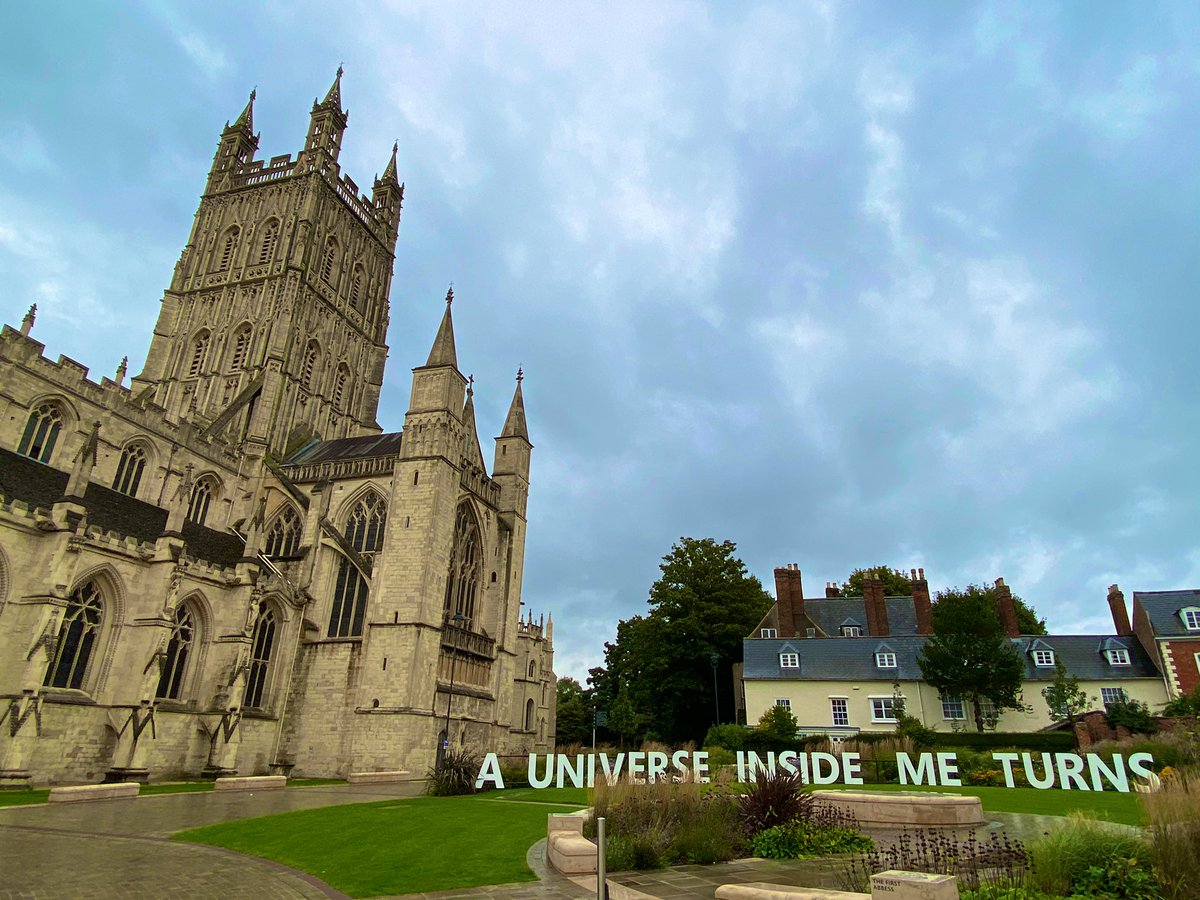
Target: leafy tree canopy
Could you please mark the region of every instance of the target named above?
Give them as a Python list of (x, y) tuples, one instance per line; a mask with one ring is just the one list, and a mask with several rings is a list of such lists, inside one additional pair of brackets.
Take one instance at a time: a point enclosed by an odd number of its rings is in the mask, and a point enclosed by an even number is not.
[(859, 597), (864, 595), (863, 582), (868, 576), (879, 578), (883, 583), (885, 595), (890, 597), (909, 596), (912, 592), (912, 581), (903, 571), (882, 565), (872, 567), (855, 569), (839, 589), (841, 595), (847, 597)]
[(789, 708), (781, 705), (774, 705), (764, 712), (758, 723), (758, 728), (761, 733), (779, 741), (791, 741), (795, 739), (798, 726), (797, 720)]
[(589, 695), (575, 679), (567, 677), (558, 680), (556, 699), (556, 740), (559, 745), (580, 744), (591, 742), (592, 710)]
[(1024, 671), (1024, 664), (1007, 636), (1003, 633), (995, 604), (995, 588), (986, 589), (972, 585), (962, 591), (953, 589), (939, 592), (933, 607), (934, 634), (918, 657), (924, 679), (944, 695), (960, 697), (971, 704), (977, 729), (982, 732), (984, 725), (980, 701), (990, 700), (998, 712), (1007, 709), (1023, 709), (1021, 690)]
[(1094, 701), (1079, 685), (1078, 677), (1069, 674), (1061, 659), (1055, 658), (1055, 678), (1052, 684), (1044, 688), (1041, 692), (1051, 716), (1058, 720), (1066, 720), (1074, 729), (1075, 717), (1086, 711)]
[[(721, 693), (722, 718), (732, 718), (732, 666), (742, 661), (742, 639), (763, 617), (774, 601), (736, 555), (734, 542), (682, 537), (663, 558), (660, 578), (650, 587), (647, 614), (619, 622), (615, 642), (605, 644), (605, 664), (589, 671), (598, 707), (609, 709), (609, 729), (629, 738), (650, 737), (670, 742), (700, 740), (715, 718), (711, 656), (717, 656), (717, 678)], [(619, 721), (614, 723), (614, 710), (621, 712)], [(629, 708), (616, 708), (618, 698)]]

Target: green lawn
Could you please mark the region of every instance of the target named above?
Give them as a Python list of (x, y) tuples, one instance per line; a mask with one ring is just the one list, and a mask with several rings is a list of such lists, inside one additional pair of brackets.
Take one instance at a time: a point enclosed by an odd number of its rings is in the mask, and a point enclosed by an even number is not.
[(29, 804), (33, 804), (46, 802), (48, 795), (48, 790), (31, 790), (6, 788), (0, 791), (0, 807)]
[(1135, 825), (1142, 824), (1137, 795), (1133, 793), (1072, 791), (1048, 789), (993, 787), (948, 787), (926, 788), (894, 784), (877, 784), (860, 786), (833, 785), (821, 789), (849, 789), (869, 791), (927, 791), (975, 796), (980, 798), (984, 809), (991, 812), (1020, 813), (1051, 816), (1065, 816), (1074, 811), (1080, 811), (1090, 817), (1103, 819), (1122, 824)]
[(571, 811), (579, 806), (540, 802), (549, 791), (529, 791), (534, 797), (509, 796), (497, 793), (445, 798), (427, 797), (323, 808), (218, 824), (177, 833), (172, 839), (215, 845), (276, 861), (314, 875), (340, 891), (355, 897), (424, 892), (535, 880), (525, 861), (527, 849), (546, 834), (546, 814)]
[[(188, 782), (168, 782), (142, 785), (139, 796), (193, 792), (213, 791), (213, 781), (190, 781)], [(42, 803), (47, 802), (48, 789), (29, 790), (25, 789), (0, 789), (0, 807)], [(347, 783), (341, 779), (299, 778), (288, 781), (288, 788)]]

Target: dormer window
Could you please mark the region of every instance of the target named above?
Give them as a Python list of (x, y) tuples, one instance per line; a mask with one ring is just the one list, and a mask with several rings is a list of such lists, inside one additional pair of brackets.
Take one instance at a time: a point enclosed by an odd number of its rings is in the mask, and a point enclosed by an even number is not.
[(843, 625), (841, 628), (841, 635), (845, 637), (862, 637), (862, 627), (857, 625)]
[(772, 639), (777, 637), (777, 629), (768, 627), (760, 629), (760, 637), (766, 639)]
[(1190, 631), (1200, 631), (1200, 607), (1183, 608), (1180, 612), (1185, 628)]
[(1115, 666), (1126, 666), (1130, 664), (1129, 655), (1126, 649), (1111, 649), (1106, 651), (1106, 656), (1109, 664)]
[(896, 653), (891, 652), (877, 652), (875, 655), (875, 663), (878, 668), (897, 668), (897, 663)]
[(779, 654), (779, 663), (781, 668), (799, 668), (799, 657), (797, 652), (785, 652)]
[(1043, 668), (1051, 668), (1055, 666), (1055, 655), (1053, 650), (1043, 649), (1035, 649), (1032, 653), (1033, 660), (1036, 667)]

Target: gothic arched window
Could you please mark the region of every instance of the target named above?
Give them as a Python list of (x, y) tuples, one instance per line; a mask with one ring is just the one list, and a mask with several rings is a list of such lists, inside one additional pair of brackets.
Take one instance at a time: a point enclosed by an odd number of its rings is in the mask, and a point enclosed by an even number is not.
[(198, 525), (204, 525), (213, 494), (212, 482), (208, 478), (200, 480), (193, 486), (186, 519)]
[(448, 616), (461, 615), (467, 621), (467, 627), (471, 627), (474, 619), (477, 590), (480, 577), (481, 543), (480, 531), (474, 515), (467, 504), (461, 504), (456, 517), (454, 543), (450, 564), (445, 601), (445, 611)]
[(240, 230), (237, 226), (233, 226), (225, 232), (220, 253), (218, 264), (218, 271), (224, 272), (230, 269), (237, 246), (240, 234)]
[(276, 631), (276, 616), (265, 600), (260, 603), (252, 635), (251, 655), (243, 699), (243, 706), (253, 708), (261, 708), (266, 690)]
[(103, 612), (102, 597), (94, 582), (89, 581), (72, 593), (65, 610), (54, 653), (47, 670), (43, 684), (49, 687), (81, 689), (100, 629)]
[(269, 263), (272, 259), (277, 241), (279, 229), (279, 221), (272, 219), (264, 225), (260, 246), (258, 260), (258, 265), (263, 265)]
[(321, 278), (327, 282), (332, 282), (336, 267), (338, 248), (338, 243), (335, 237), (330, 237), (326, 244), (321, 264), (320, 273)]
[(363, 300), (363, 294), (364, 272), (361, 265), (355, 265), (351, 281), (349, 300), (352, 307), (361, 312)]
[(275, 519), (267, 535), (265, 555), (269, 557), (290, 557), (295, 555), (299, 546), (301, 523), (298, 516), (291, 507), (286, 507), (282, 513)]
[(311, 389), (313, 385), (314, 376), (320, 356), (320, 348), (318, 343), (313, 339), (307, 346), (301, 372), (301, 383), (307, 388)]
[(342, 410), (346, 389), (349, 379), (349, 372), (344, 363), (339, 365), (336, 375), (333, 396), (333, 404), (335, 409)]
[(203, 331), (197, 334), (192, 343), (192, 352), (188, 372), (188, 377), (195, 377), (201, 374), (202, 368), (206, 359), (210, 339), (210, 335), (208, 331)]
[(180, 698), (180, 691), (187, 662), (193, 646), (196, 630), (192, 613), (184, 604), (176, 609), (170, 640), (169, 639), (158, 685), (155, 696), (159, 698), (176, 700)]
[(145, 465), (147, 456), (144, 448), (138, 444), (130, 444), (123, 449), (116, 474), (113, 483), (113, 489), (120, 493), (135, 497)]
[(58, 407), (51, 403), (42, 403), (30, 413), (24, 433), (18, 447), (18, 453), (43, 463), (49, 463), (57, 439), (63, 425), (63, 416)]
[[(328, 632), (330, 637), (361, 637), (369, 590), (366, 581), (355, 565), (346, 556), (339, 559)], [(347, 521), (345, 536), (348, 543), (360, 553), (374, 553), (380, 549), (386, 524), (386, 503), (378, 493), (371, 491), (356, 503)]]
[(534, 722), (535, 706), (533, 699), (529, 699), (526, 704), (524, 730), (531, 733), (534, 729), (533, 726)]
[(230, 371), (242, 370), (247, 362), (252, 334), (251, 326), (247, 324), (238, 330), (233, 339), (230, 360)]
[(531, 660), (528, 666), (528, 678), (532, 680), (535, 676), (536, 667), (535, 669), (535, 662)]

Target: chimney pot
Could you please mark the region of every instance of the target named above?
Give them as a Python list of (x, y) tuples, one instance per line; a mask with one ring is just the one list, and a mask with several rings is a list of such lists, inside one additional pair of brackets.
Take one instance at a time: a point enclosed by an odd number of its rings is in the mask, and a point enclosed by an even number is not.
[(1005, 583), (1003, 577), (1000, 577), (995, 580), (995, 587), (1002, 587)]
[(923, 568), (919, 567), (918, 570), (918, 574), (919, 580), (925, 580), (925, 574)]
[(917, 569), (910, 569), (910, 580), (913, 581), (917, 580)]

